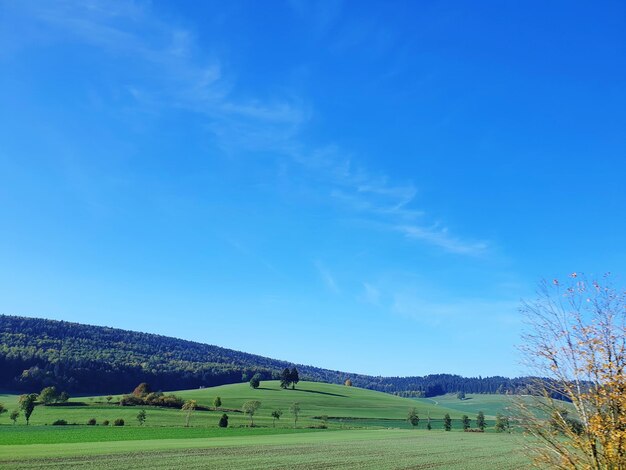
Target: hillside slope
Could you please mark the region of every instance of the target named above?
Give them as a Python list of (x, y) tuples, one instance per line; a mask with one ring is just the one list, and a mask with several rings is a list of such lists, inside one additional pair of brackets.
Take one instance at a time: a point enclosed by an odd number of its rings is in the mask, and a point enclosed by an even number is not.
[[(130, 391), (140, 382), (149, 382), (157, 390), (187, 389), (241, 382), (258, 372), (264, 380), (276, 378), (282, 369), (295, 366), (288, 362), (205, 344), (158, 335), (90, 325), (42, 319), (0, 315), (0, 388), (24, 391), (40, 390), (43, 386), (54, 385), (73, 393), (122, 393)], [(420, 394), (427, 397), (461, 390), (474, 393), (493, 393), (497, 391), (515, 391), (524, 386), (526, 380), (501, 377), (469, 378), (445, 374), (420, 377), (375, 377), (296, 364), (302, 379), (332, 383), (342, 383), (349, 377), (355, 386), (392, 393)]]

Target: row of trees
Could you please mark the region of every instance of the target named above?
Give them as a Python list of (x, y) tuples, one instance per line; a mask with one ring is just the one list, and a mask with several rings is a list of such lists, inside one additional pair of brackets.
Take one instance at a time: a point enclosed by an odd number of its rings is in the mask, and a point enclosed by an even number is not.
[[(502, 432), (510, 430), (509, 418), (501, 414), (497, 414), (495, 428), (497, 432)], [(408, 410), (407, 421), (414, 427), (418, 427), (420, 420), (416, 407)], [(479, 411), (476, 418), (476, 428), (481, 431), (484, 431), (486, 427), (486, 422), (484, 412)], [(452, 420), (449, 413), (445, 413), (443, 421), (443, 426), (445, 431), (450, 431), (452, 428)], [(471, 429), (471, 420), (468, 415), (463, 415), (461, 419), (462, 426), (464, 431)], [(432, 421), (430, 415), (428, 415), (426, 429), (431, 430), (432, 428)]]
[[(286, 368), (282, 371), (280, 375), (280, 384), (281, 388), (285, 389), (290, 387), (295, 390), (295, 386), (299, 381), (299, 371), (294, 367), (290, 369)], [(249, 382), (251, 388), (255, 389), (259, 388), (262, 378), (261, 374), (257, 373), (252, 376)]]
[[(15, 424), (20, 415), (20, 410), (23, 414), (27, 425), (29, 424), (30, 418), (37, 404), (50, 405), (60, 403), (64, 403), (68, 401), (70, 397), (66, 392), (59, 393), (55, 387), (45, 387), (39, 394), (33, 393), (21, 395), (18, 400), (18, 409), (12, 410), (9, 415), (9, 417), (13, 422)], [(1, 415), (9, 411), (3, 403), (0, 403), (0, 415)]]

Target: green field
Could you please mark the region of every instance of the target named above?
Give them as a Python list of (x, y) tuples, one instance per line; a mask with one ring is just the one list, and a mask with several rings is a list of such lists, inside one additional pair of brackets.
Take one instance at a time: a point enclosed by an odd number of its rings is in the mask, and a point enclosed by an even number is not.
[[(25, 427), (23, 417), (13, 426), (6, 413), (0, 417), (0, 468), (38, 469), (93, 468), (232, 468), (237, 469), (278, 468), (357, 468), (374, 469), (419, 468), (509, 469), (525, 468), (529, 463), (521, 451), (524, 439), (520, 434), (464, 433), (459, 431), (461, 414), (475, 414), (457, 398), (445, 397), (440, 401), (406, 399), (360, 388), (301, 381), (295, 390), (281, 390), (277, 382), (263, 382), (260, 389), (251, 389), (248, 384), (236, 384), (204, 389), (173, 392), (184, 399), (193, 399), (203, 406), (211, 406), (215, 396), (220, 396), (231, 425), (225, 429), (217, 427), (217, 419), (224, 411), (195, 411), (189, 427), (183, 427), (184, 415), (180, 410), (144, 407), (147, 413), (146, 425), (140, 427), (135, 418), (141, 407), (122, 407), (113, 403), (107, 404), (104, 397), (74, 397), (67, 406), (36, 406), (29, 425)], [(248, 427), (248, 417), (237, 411), (246, 400), (258, 400), (263, 404), (255, 416), (255, 427)], [(413, 429), (405, 420), (410, 407), (416, 407), (421, 419), (419, 429)], [(297, 400), (302, 409), (296, 430), (288, 409)], [(441, 419), (448, 411), (454, 420), (453, 432), (443, 432)], [(0, 399), (10, 410), (17, 406), (17, 395), (0, 395)], [(101, 426), (102, 420), (121, 418), (127, 420), (125, 427)], [(283, 417), (274, 428), (270, 415), (273, 409), (283, 409)], [(492, 401), (493, 408), (487, 408), (488, 400), (477, 401), (488, 415), (495, 410), (497, 400)], [(50, 426), (55, 419), (63, 419), (76, 425)], [(424, 430), (428, 413), (433, 419), (433, 431)], [(319, 429), (322, 415), (328, 416), (328, 429)], [(95, 418), (99, 425), (89, 426), (85, 424), (89, 418)]]
[(424, 405), (432, 405), (438, 408), (449, 410), (451, 409), (458, 413), (466, 414), (473, 419), (479, 411), (483, 411), (487, 418), (494, 419), (497, 413), (509, 414), (514, 411), (516, 401), (525, 399), (525, 397), (496, 394), (467, 394), (464, 400), (459, 399), (456, 394), (448, 394), (431, 398), (426, 398), (416, 399), (416, 401)]

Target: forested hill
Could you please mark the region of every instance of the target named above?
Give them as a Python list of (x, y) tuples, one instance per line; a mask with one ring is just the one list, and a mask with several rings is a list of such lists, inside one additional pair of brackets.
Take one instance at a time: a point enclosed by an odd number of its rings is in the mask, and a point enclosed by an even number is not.
[[(294, 367), (292, 363), (214, 346), (159, 335), (135, 332), (112, 328), (42, 319), (0, 315), (0, 388), (24, 391), (37, 391), (45, 386), (54, 385), (71, 393), (122, 393), (130, 391), (140, 382), (149, 382), (154, 389), (170, 390), (185, 389), (241, 382), (258, 372), (264, 379), (277, 378), (280, 371), (287, 367)], [(420, 377), (374, 377), (295, 364), (299, 371), (301, 379), (341, 384), (349, 377), (355, 386), (397, 394), (430, 396), (459, 391), (470, 393), (516, 393), (523, 389), (526, 380), (501, 377), (469, 378), (445, 374)]]

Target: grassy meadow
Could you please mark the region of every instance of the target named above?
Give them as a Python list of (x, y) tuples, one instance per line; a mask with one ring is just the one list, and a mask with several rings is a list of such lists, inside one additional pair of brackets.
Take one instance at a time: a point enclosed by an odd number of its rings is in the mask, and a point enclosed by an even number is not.
[[(463, 408), (460, 400), (445, 396), (441, 400), (409, 399), (360, 388), (303, 381), (294, 389), (282, 390), (277, 381), (266, 381), (257, 389), (252, 389), (247, 383), (173, 392), (184, 400), (194, 399), (203, 407), (212, 407), (214, 398), (218, 395), (223, 403), (220, 410), (198, 410), (192, 413), (189, 427), (184, 427), (185, 415), (181, 410), (150, 407), (123, 407), (118, 405), (119, 395), (107, 403), (106, 397), (74, 397), (64, 406), (36, 406), (27, 427), (22, 415), (14, 426), (6, 413), (0, 416), (0, 468), (70, 468), (79, 467), (100, 468), (175, 468), (183, 465), (189, 468), (351, 468), (522, 468), (528, 463), (521, 451), (523, 437), (515, 434), (475, 433), (460, 433), (460, 417), (466, 413), (474, 420), (476, 412), (472, 407)], [(489, 416), (500, 406), (505, 406), (502, 396), (479, 396), (475, 403)], [(243, 402), (256, 399), (262, 404), (254, 417), (255, 427), (249, 427), (249, 417), (239, 411)], [(414, 406), (420, 417), (420, 425), (414, 430), (406, 420), (407, 411)], [(0, 401), (10, 410), (17, 408), (17, 395), (0, 395)], [(296, 428), (288, 407), (294, 402), (300, 403), (301, 411)], [(453, 432), (443, 432), (442, 419), (446, 412), (453, 418)], [(224, 411), (229, 415), (229, 428), (219, 428), (216, 424)], [(113, 422), (117, 417), (125, 420), (124, 427), (102, 426), (104, 419)], [(141, 427), (135, 417), (142, 408), (147, 412), (146, 423)], [(281, 409), (284, 413), (274, 428), (271, 411)], [(426, 431), (426, 417), (430, 414), (434, 430)], [(51, 426), (52, 421), (66, 419), (68, 426)], [(321, 416), (328, 416), (326, 429), (321, 428)], [(90, 418), (96, 419), (97, 426), (86, 425)]]

